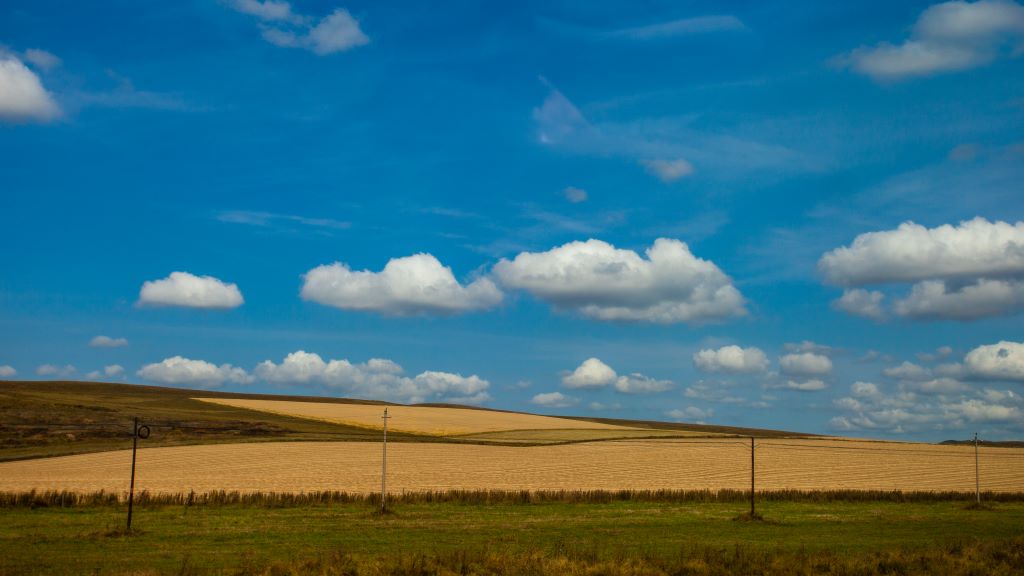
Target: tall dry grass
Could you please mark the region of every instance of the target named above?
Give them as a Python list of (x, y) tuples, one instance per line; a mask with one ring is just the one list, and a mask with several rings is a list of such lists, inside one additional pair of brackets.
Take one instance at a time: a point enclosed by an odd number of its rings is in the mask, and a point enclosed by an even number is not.
[[(728, 503), (749, 501), (750, 492), (738, 490), (697, 490), (537, 491), (447, 490), (388, 494), (388, 502), (393, 505), (408, 504), (448, 504), (475, 505), (560, 503), (573, 504), (603, 504), (617, 502), (693, 503)], [(135, 505), (150, 505), (286, 507), (339, 504), (380, 505), (380, 494), (351, 493), (340, 491), (319, 491), (296, 493), (219, 491), (196, 493), (151, 493), (143, 491), (135, 494)], [(776, 490), (755, 493), (758, 502), (923, 502), (974, 501), (974, 492), (959, 492), (838, 490), (822, 491)], [(115, 506), (125, 504), (128, 493), (102, 491), (87, 493), (60, 491), (29, 491), (25, 492), (0, 492), (0, 508), (27, 507), (60, 507)], [(982, 492), (982, 500), (986, 502), (1024, 502), (1024, 492)]]

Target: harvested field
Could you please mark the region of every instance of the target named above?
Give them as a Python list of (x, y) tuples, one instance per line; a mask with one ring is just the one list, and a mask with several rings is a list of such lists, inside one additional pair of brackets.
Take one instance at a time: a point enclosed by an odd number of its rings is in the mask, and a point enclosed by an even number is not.
[[(403, 443), (388, 446), (388, 487), (392, 492), (458, 489), (522, 490), (719, 489), (748, 489), (750, 453), (739, 439), (667, 440), (629, 440), (528, 447)], [(367, 493), (380, 489), (380, 443), (291, 442), (150, 448), (138, 451), (137, 489), (158, 493), (199, 492), (219, 490), (297, 492), (315, 490), (338, 490)], [(913, 444), (840, 440), (760, 440), (757, 455), (758, 489), (841, 490), (968, 491), (974, 488), (974, 454), (972, 448)], [(130, 451), (120, 451), (24, 461), (0, 463), (0, 491), (52, 490), (121, 492), (127, 490)], [(985, 448), (981, 450), (982, 490), (1024, 492), (1024, 449)]]
[(567, 429), (525, 430), (512, 430), (452, 436), (459, 439), (482, 443), (490, 442), (501, 443), (547, 444), (604, 440), (629, 439), (672, 438), (723, 436), (719, 434), (696, 432), (681, 430), (634, 429)]
[[(604, 430), (630, 430), (631, 428), (615, 425), (528, 414), (476, 409), (393, 405), (388, 407), (389, 415), (393, 417), (389, 422), (389, 430), (443, 436), (515, 430), (546, 430), (569, 429)], [(195, 398), (201, 401), (277, 414), (375, 429), (381, 429), (383, 407), (371, 405), (243, 399), (235, 398)]]

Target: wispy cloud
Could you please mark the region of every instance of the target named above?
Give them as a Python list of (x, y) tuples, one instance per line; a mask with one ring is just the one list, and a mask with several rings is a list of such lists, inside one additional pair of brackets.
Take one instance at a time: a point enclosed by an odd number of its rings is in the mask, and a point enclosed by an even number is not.
[(326, 218), (317, 218), (269, 212), (236, 210), (218, 213), (215, 218), (222, 222), (262, 227), (277, 227), (289, 224), (329, 230), (345, 230), (351, 227), (350, 222)]
[(718, 32), (743, 30), (747, 27), (737, 17), (730, 15), (714, 15), (679, 19), (640, 26), (624, 28), (609, 32), (605, 35), (614, 38), (624, 38), (638, 40), (644, 40)]

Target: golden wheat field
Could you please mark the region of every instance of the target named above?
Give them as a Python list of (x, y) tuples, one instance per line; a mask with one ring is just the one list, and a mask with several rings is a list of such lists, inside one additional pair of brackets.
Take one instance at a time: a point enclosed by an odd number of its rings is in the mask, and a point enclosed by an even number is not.
[[(740, 439), (681, 440), (629, 440), (526, 447), (434, 443), (397, 443), (388, 446), (388, 488), (392, 492), (458, 489), (532, 490), (703, 489), (747, 489), (750, 481), (750, 453)], [(381, 443), (340, 443), (294, 442), (185, 446), (142, 449), (138, 452), (137, 489), (158, 493), (220, 490), (297, 492), (319, 490), (337, 490), (366, 493), (380, 490)], [(760, 440), (756, 453), (758, 490), (787, 489), (815, 490), (842, 489), (966, 491), (974, 489), (974, 455), (971, 447), (959, 447), (843, 440), (786, 440)], [(131, 451), (112, 452), (0, 463), (0, 491), (48, 490), (95, 491), (127, 491)], [(982, 490), (1024, 491), (1024, 449), (981, 448)]]
[[(389, 412), (389, 430), (440, 436), (447, 436), (515, 430), (553, 430), (566, 429), (589, 430), (632, 430), (627, 427), (531, 414), (457, 408), (392, 405), (387, 407)], [(262, 400), (229, 398), (195, 398), (202, 401), (247, 409), (377, 429), (382, 428), (383, 406), (377, 405)]]

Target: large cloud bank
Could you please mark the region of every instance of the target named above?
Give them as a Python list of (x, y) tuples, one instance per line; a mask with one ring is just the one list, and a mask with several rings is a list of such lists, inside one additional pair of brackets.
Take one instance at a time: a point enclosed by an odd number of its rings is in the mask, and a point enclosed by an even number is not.
[(494, 266), (494, 273), (504, 287), (524, 290), (562, 310), (571, 310), (596, 320), (700, 324), (745, 315), (744, 299), (728, 277), (712, 262), (695, 257), (684, 242), (661, 237), (642, 256), (631, 250), (620, 249), (600, 240), (576, 241), (542, 252), (523, 252), (511, 260), (503, 259)]
[(1015, 312), (1024, 309), (1024, 223), (990, 222), (981, 217), (955, 225), (944, 225), (929, 229), (909, 221), (892, 230), (866, 233), (857, 237), (850, 246), (841, 247), (824, 254), (818, 264), (819, 271), (829, 283), (847, 288), (847, 292), (835, 303), (837, 308), (856, 314), (878, 318), (887, 314), (881, 307), (883, 296), (880, 292), (869, 292), (857, 287), (887, 284), (912, 284), (910, 293), (892, 306), (892, 312), (900, 316), (917, 319), (946, 319), (969, 320)]

